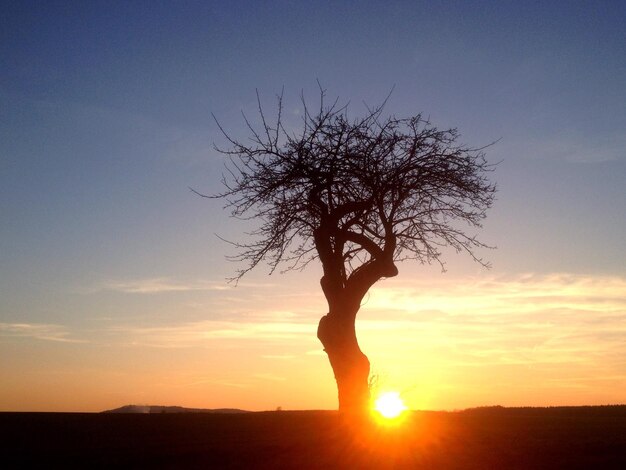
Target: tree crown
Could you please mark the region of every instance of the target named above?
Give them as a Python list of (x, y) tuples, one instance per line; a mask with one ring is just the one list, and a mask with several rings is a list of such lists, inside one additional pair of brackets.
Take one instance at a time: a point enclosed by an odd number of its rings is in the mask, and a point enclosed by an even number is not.
[(268, 123), (257, 93), (261, 128), (257, 129), (243, 116), (252, 137), (248, 144), (231, 138), (217, 122), (231, 146), (227, 149), (215, 148), (231, 158), (223, 181), (225, 191), (211, 197), (224, 198), (233, 217), (258, 219), (261, 223), (252, 234), (252, 242), (235, 243), (239, 251), (235, 258), (246, 263), (234, 279), (238, 279), (265, 259), (273, 271), (281, 264), (286, 270), (302, 268), (315, 259), (320, 259), (326, 276), (333, 275), (343, 286), (375, 270), (374, 280), (398, 274), (394, 262), (411, 259), (424, 263), (437, 262), (443, 267), (441, 248), (447, 246), (466, 252), (475, 260), (487, 267), (486, 262), (476, 256), (475, 249), (486, 246), (474, 236), (466, 234), (457, 222), (464, 222), (463, 226), (479, 227), (494, 199), (496, 188), (486, 177), (494, 167), (485, 160), (484, 148), (474, 149), (458, 144), (459, 135), (456, 129), (439, 130), (420, 114), (408, 118), (382, 117), (384, 105), (371, 109), (362, 117), (350, 120), (345, 106), (325, 103), (325, 92), (320, 89), (320, 105), (313, 113), (303, 98), (303, 125), (300, 133), (288, 132), (282, 123), (283, 97), (278, 95), (278, 115), (272, 124)]

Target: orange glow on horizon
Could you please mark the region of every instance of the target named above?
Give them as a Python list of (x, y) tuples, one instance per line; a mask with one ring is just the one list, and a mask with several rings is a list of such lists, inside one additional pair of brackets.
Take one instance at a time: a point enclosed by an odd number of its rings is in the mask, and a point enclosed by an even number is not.
[[(337, 389), (327, 357), (316, 335), (323, 295), (315, 288), (300, 292), (297, 285), (283, 289), (294, 294), (268, 293), (265, 285), (236, 292), (212, 289), (197, 313), (186, 311), (187, 319), (167, 318), (167, 309), (178, 302), (177, 297), (163, 304), (154, 303), (158, 319), (105, 318), (103, 311), (79, 325), (48, 322), (0, 321), (0, 358), (11, 358), (0, 367), (0, 411), (72, 411), (97, 412), (130, 404), (183, 406), (193, 408), (238, 408), (251, 411), (303, 409), (337, 409)], [(374, 289), (359, 314), (356, 328), (360, 346), (371, 362), (373, 373), (379, 376), (378, 391), (402, 390), (402, 399), (409, 410), (452, 410), (483, 406), (572, 406), (624, 402), (623, 338), (626, 333), (626, 277), (557, 275), (516, 277), (442, 280), (416, 283), (391, 281)], [(148, 280), (143, 284), (138, 282), (124, 289), (147, 298), (132, 300), (147, 305), (182, 288), (182, 283)], [(372, 419), (393, 426), (394, 420), (384, 418), (371, 402)], [(200, 295), (202, 285), (188, 284), (189, 296)], [(213, 319), (208, 313), (213, 308), (221, 314)], [(160, 291), (158, 299), (149, 297)], [(96, 295), (108, 296), (108, 290)]]

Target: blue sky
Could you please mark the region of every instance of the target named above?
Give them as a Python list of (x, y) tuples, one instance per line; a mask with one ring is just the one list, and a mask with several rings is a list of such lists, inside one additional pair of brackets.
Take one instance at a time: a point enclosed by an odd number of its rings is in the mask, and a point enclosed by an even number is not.
[[(489, 160), (500, 163), (494, 177), (499, 187), (498, 199), (481, 232), (482, 240), (499, 248), (483, 253), (494, 265), (488, 272), (461, 256), (448, 256), (448, 272), (442, 275), (437, 267), (401, 266), (396, 286), (406, 296), (407, 284), (446, 290), (434, 282), (485, 286), (493, 281), (504, 290), (529, 285), (580, 286), (587, 302), (602, 285), (613, 287), (585, 311), (611, 304), (607, 331), (626, 332), (626, 311), (619, 299), (626, 297), (626, 106), (626, 4), (620, 2), (34, 2), (5, 2), (0, 25), (0, 336), (2, 380), (15, 384), (0, 399), (0, 408), (65, 409), (60, 385), (57, 398), (20, 401), (15, 397), (35, 384), (54, 389), (40, 372), (49, 368), (73, 375), (80, 384), (93, 379), (107, 361), (127, 374), (126, 359), (141, 369), (142, 360), (163, 337), (150, 328), (187, 332), (206, 321), (227, 321), (240, 326), (258, 314), (270, 324), (277, 314), (270, 299), (287, 293), (306, 302), (286, 301), (282, 314), (313, 325), (325, 308), (317, 282), (319, 269), (268, 278), (262, 266), (234, 291), (223, 282), (237, 268), (223, 259), (231, 251), (213, 233), (237, 238), (244, 229), (215, 203), (196, 197), (188, 188), (217, 192), (223, 160), (211, 147), (224, 142), (210, 113), (235, 135), (245, 135), (241, 112), (254, 116), (256, 88), (268, 110), (283, 86), (289, 123), (298, 126), (301, 91), (314, 102), (319, 79), (331, 97), (340, 96), (355, 116), (393, 91), (386, 110), (399, 116), (421, 112), (441, 127), (459, 127), (463, 142), (477, 147), (498, 140), (487, 152)], [(293, 395), (291, 384), (304, 363), (312, 378), (329, 382), (318, 396), (292, 402), (291, 407), (332, 407), (332, 377), (323, 357), (312, 354), (298, 367), (270, 366), (266, 381)], [(119, 397), (86, 390), (80, 409), (91, 410), (123, 400), (177, 400), (175, 392), (152, 395), (149, 376)], [(163, 361), (161, 370), (180, 370), (204, 346), (186, 344), (187, 353)], [(508, 399), (480, 395), (480, 385), (473, 400), (432, 401), (431, 406), (467, 406)], [(213, 406), (211, 387), (195, 394), (180, 395), (186, 404)], [(251, 398), (259, 384), (224, 405), (262, 407)], [(609, 377), (626, 386), (626, 367), (615, 358)], [(566, 315), (552, 321), (554, 335), (572, 329)], [(258, 355), (289, 357), (286, 344)], [(239, 348), (255, 358), (256, 342)], [(66, 359), (78, 355), (87, 358), (81, 366)], [(314, 334), (303, 355), (316, 348)], [(546, 310), (537, 309), (536, 318), (546, 318)]]

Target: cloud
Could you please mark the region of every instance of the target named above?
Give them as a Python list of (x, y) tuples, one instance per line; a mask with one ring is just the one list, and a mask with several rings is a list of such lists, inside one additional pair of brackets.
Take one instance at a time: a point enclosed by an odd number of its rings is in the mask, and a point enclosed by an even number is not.
[(185, 387), (203, 385), (207, 384), (227, 387), (234, 388), (249, 388), (250, 384), (242, 382), (236, 382), (224, 380), (208, 379), (203, 379), (182, 385)]
[(461, 280), (457, 283), (447, 281), (408, 283), (373, 290), (366, 308), (372, 312), (358, 322), (358, 329), (367, 340), (374, 344), (383, 336), (422, 352), (435, 352), (451, 364), (484, 366), (488, 364), (544, 364), (554, 366), (558, 364), (576, 364), (594, 367), (604, 362), (610, 369), (624, 371), (622, 358), (626, 356), (626, 279), (619, 277), (561, 274), (543, 275), (527, 274), (511, 278), (484, 278)]
[(221, 282), (198, 280), (185, 282), (163, 277), (161, 278), (154, 278), (127, 280), (107, 281), (95, 287), (92, 291), (97, 291), (106, 290), (132, 294), (150, 294), (193, 291), (225, 291), (233, 288)]
[[(170, 277), (152, 277), (149, 278), (109, 280), (98, 283), (86, 289), (85, 292), (90, 293), (94, 293), (104, 291), (111, 291), (132, 294), (152, 294), (197, 291), (234, 291), (237, 287), (249, 289), (268, 289), (276, 286), (269, 283), (240, 282), (235, 286), (227, 283), (223, 280), (216, 281), (201, 279), (188, 280), (182, 279), (174, 279)], [(233, 296), (233, 300), (237, 300)]]
[(122, 325), (109, 328), (108, 333), (122, 337), (120, 341), (136, 345), (167, 348), (196, 347), (206, 345), (213, 345), (221, 341), (225, 344), (235, 345), (242, 341), (259, 342), (288, 342), (296, 344), (315, 340), (316, 323), (293, 322), (237, 321), (207, 320), (198, 322), (191, 322), (175, 325), (154, 327), (128, 326)]
[(85, 343), (85, 340), (74, 339), (68, 337), (70, 334), (66, 327), (60, 325), (35, 323), (31, 324), (27, 323), (0, 323), (0, 336), (9, 337), (31, 338), (40, 340), (71, 343)]
[(579, 276), (568, 274), (537, 275), (531, 273), (509, 278), (482, 277), (473, 279), (461, 279), (453, 281), (446, 279), (428, 282), (404, 283), (376, 288), (371, 291), (371, 296), (366, 305), (367, 309), (404, 312), (408, 314), (433, 312), (435, 317), (442, 319), (454, 315), (470, 314), (475, 317), (483, 317), (489, 314), (491, 322), (494, 315), (526, 314), (540, 311), (549, 314), (551, 310), (590, 311), (605, 314), (623, 312), (626, 307), (626, 279), (614, 276)]
[(253, 374), (252, 378), (255, 378), (268, 381), (277, 381), (279, 382), (288, 380), (285, 377), (279, 376), (273, 374), (265, 373), (260, 373), (258, 374)]
[[(409, 281), (395, 280), (376, 286), (365, 301), (357, 320), (357, 330), (365, 350), (375, 350), (373, 356), (393, 350), (411, 349), (416, 354), (434, 354), (455, 365), (506, 364), (560, 364), (580, 360), (598, 361), (604, 357), (616, 364), (620, 354), (626, 356), (626, 346), (622, 340), (626, 335), (626, 279), (620, 277), (582, 276), (563, 273), (540, 275), (530, 273), (511, 277), (482, 277), (450, 280), (445, 275), (434, 281)], [(253, 295), (234, 309), (231, 303), (221, 305), (218, 319), (145, 326), (137, 323), (112, 326), (106, 331), (113, 342), (163, 348), (180, 348), (214, 346), (229, 348), (258, 343), (284, 344), (291, 348), (306, 347), (301, 354), (324, 354), (315, 334), (320, 312), (301, 312), (303, 299), (281, 299), (280, 310), (271, 309), (272, 299), (258, 299)], [(184, 284), (162, 279), (124, 284), (123, 288), (131, 292), (165, 292), (184, 289), (211, 288), (211, 283)], [(292, 357), (269, 352), (264, 359), (286, 359)]]
[(296, 358), (296, 356), (295, 355), (287, 354), (277, 354), (275, 355), (269, 354), (265, 355), (261, 355), (261, 357), (265, 359), (276, 360), (290, 360)]

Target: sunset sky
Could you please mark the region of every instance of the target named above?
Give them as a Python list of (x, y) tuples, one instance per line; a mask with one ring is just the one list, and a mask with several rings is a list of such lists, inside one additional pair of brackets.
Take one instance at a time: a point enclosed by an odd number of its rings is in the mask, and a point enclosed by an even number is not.
[(438, 267), (401, 263), (399, 277), (376, 284), (365, 299), (357, 320), (359, 340), (383, 389), (399, 391), (410, 409), (456, 409), (483, 405), (528, 406), (626, 403), (626, 1), (564, 2), (278, 1), (94, 2), (4, 1), (0, 18), (0, 411), (98, 411), (129, 404), (256, 409), (336, 409), (336, 388), (329, 363), (316, 336), (317, 323), (328, 307), (319, 286), (321, 267), (314, 263), (303, 272), (268, 275), (267, 265), (254, 270), (235, 287), (225, 281), (239, 266), (224, 259), (233, 249), (215, 236), (244, 241), (251, 224), (230, 219), (221, 202), (202, 199), (189, 191), (218, 192), (224, 160), (211, 146), (225, 143), (211, 113), (235, 136), (247, 136), (241, 111), (254, 118), (257, 88), (268, 113), (274, 110), (276, 94), (284, 87), (286, 124), (296, 129), (301, 119), (300, 93), (315, 102), (318, 81), (356, 117), (394, 90), (385, 110), (400, 117), (421, 112), (440, 128), (458, 127), (463, 143), (476, 147), (498, 141), (486, 151), (489, 161), (496, 163), (497, 200), (479, 234), (482, 241), (498, 248), (479, 252), (494, 265), (488, 271), (461, 254), (446, 253), (446, 273)]

